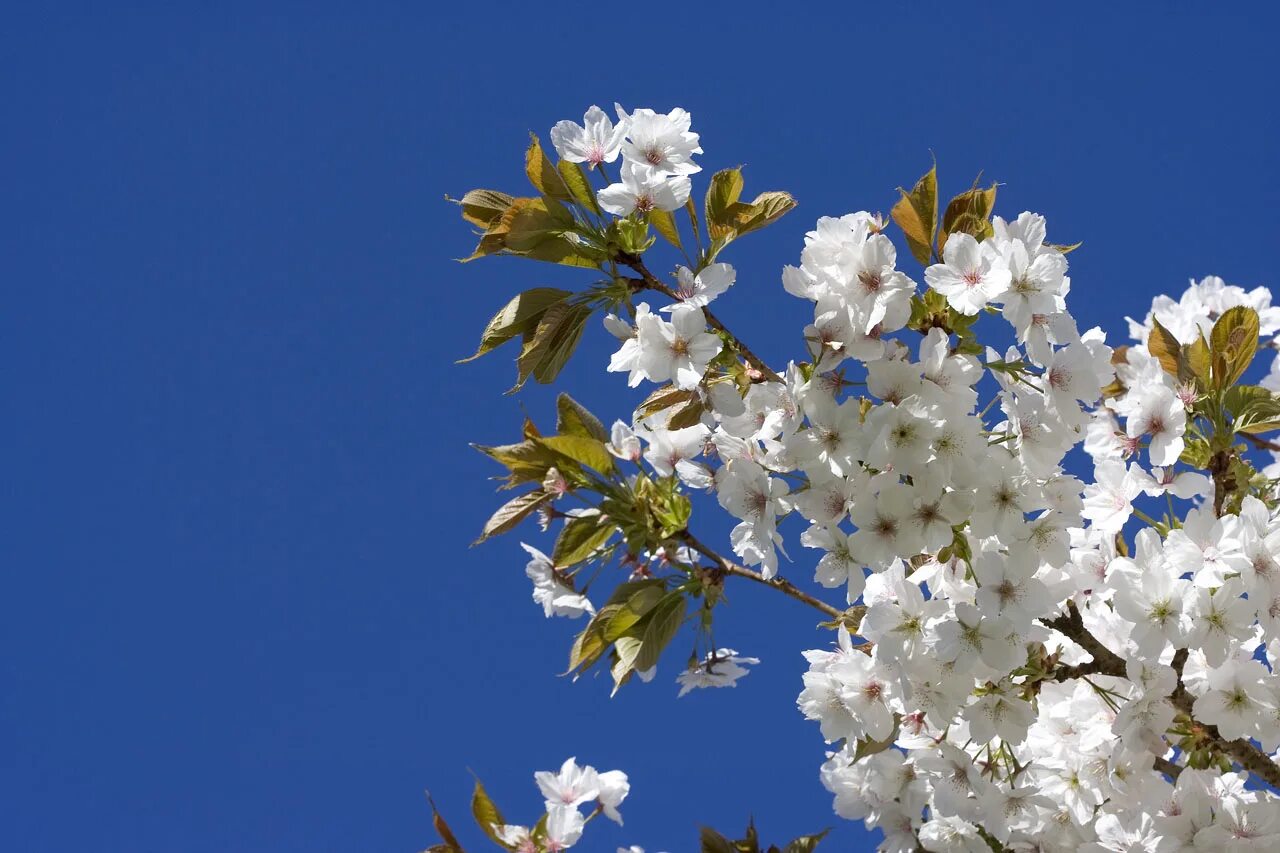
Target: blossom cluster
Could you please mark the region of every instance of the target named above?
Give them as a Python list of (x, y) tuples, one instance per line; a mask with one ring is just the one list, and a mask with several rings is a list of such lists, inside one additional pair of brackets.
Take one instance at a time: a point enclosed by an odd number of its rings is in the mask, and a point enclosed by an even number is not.
[[(923, 286), (902, 269), (885, 218), (861, 211), (820, 220), (806, 236), (798, 264), (781, 271), (784, 291), (813, 304), (813, 320), (802, 331), (805, 356), (775, 373), (757, 364), (708, 312), (735, 285), (736, 270), (711, 252), (674, 270), (674, 286), (637, 286), (667, 299), (629, 301), (603, 322), (619, 343), (607, 370), (672, 389), (697, 406), (696, 417), (673, 424), (675, 408), (643, 408), (611, 428), (608, 451), (640, 475), (676, 480), (687, 493), (706, 492), (737, 521), (727, 543), (743, 567), (769, 582), (787, 555), (783, 524), (789, 517), (817, 586), (842, 591), (835, 648), (810, 650), (797, 705), (831, 747), (819, 772), (840, 816), (883, 830), (882, 850), (1162, 850), (1271, 849), (1280, 844), (1280, 799), (1246, 782), (1244, 751), (1273, 766), (1280, 735), (1280, 513), (1274, 487), (1280, 461), (1258, 473), (1244, 465), (1228, 439), (1249, 400), (1195, 372), (1196, 346), (1214, 338), (1212, 380), (1220, 384), (1233, 356), (1280, 332), (1280, 313), (1265, 287), (1246, 292), (1213, 276), (1191, 286), (1179, 301), (1160, 296), (1143, 322), (1128, 321), (1134, 344), (1113, 348), (1099, 327), (1081, 331), (1069, 310), (1068, 249), (1048, 242), (1045, 218), (1031, 211), (940, 234), (923, 265)], [(632, 219), (685, 206), (702, 149), (686, 111), (617, 110), (618, 123), (593, 106), (581, 124), (560, 122), (550, 136), (562, 160), (601, 169), (622, 157), (621, 180), (597, 191), (602, 210)], [(596, 799), (608, 816), (617, 788), (570, 762), (542, 788), (570, 839), (577, 805)], [(549, 616), (596, 615), (596, 609), (545, 555), (526, 545), (535, 599)], [(678, 677), (683, 689), (732, 685), (760, 661), (715, 647)], [(671, 568), (691, 573), (707, 551), (676, 542), (623, 560), (637, 579)], [(1226, 356), (1219, 352), (1217, 321), (1239, 307), (1257, 318), (1252, 332), (1228, 334)], [(1092, 463), (1088, 480), (1069, 474), (1065, 459), (1079, 447)], [(1256, 393), (1280, 389), (1280, 360)], [(977, 345), (974, 323), (982, 328), (1000, 347)], [(543, 514), (572, 520), (580, 510)]]
[[(620, 825), (623, 821), (618, 809), (631, 789), (626, 774), (618, 770), (600, 772), (590, 766), (579, 766), (571, 756), (562, 765), (558, 772), (540, 771), (535, 774), (535, 781), (545, 800), (545, 816), (538, 828), (516, 825), (496, 825), (491, 828), (503, 845), (517, 853), (557, 853), (573, 847), (581, 838), (586, 822), (597, 814), (602, 814)], [(581, 810), (582, 805), (593, 805), (592, 813), (585, 817)]]

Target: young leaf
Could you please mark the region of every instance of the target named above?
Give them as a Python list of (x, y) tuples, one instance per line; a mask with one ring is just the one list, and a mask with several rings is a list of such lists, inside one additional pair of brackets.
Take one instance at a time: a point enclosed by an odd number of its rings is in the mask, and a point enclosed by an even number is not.
[(702, 827), (700, 831), (700, 853), (737, 853), (733, 844), (723, 836), (709, 827)]
[(928, 265), (931, 259), (934, 239), (936, 233), (937, 199), (936, 165), (917, 181), (910, 193), (899, 188), (901, 197), (891, 210), (891, 218), (903, 231), (913, 256), (923, 265)]
[(1174, 377), (1179, 376), (1179, 366), (1181, 351), (1181, 346), (1176, 337), (1153, 317), (1153, 328), (1148, 337), (1147, 346), (1149, 353), (1159, 361), (1164, 371)]
[(783, 853), (811, 853), (816, 847), (829, 833), (830, 828), (819, 833), (794, 839), (784, 849)]
[(683, 249), (682, 244), (674, 216), (670, 212), (655, 208), (648, 213), (648, 221), (659, 234), (669, 243), (679, 249)]
[(1236, 306), (1224, 311), (1213, 327), (1210, 337), (1210, 346), (1214, 369), (1214, 383), (1219, 390), (1224, 390), (1234, 384), (1245, 372), (1253, 359), (1257, 349), (1260, 321), (1257, 313), (1252, 307)]
[(531, 133), (531, 141), (526, 153), (526, 173), (531, 183), (542, 195), (561, 200), (570, 201), (574, 199), (564, 178), (546, 156), (536, 135)]
[(598, 515), (586, 515), (568, 519), (553, 547), (552, 560), (556, 567), (565, 568), (576, 564), (588, 558), (609, 539), (615, 529), (612, 522), (604, 520)]
[(460, 205), (462, 218), (480, 227), (486, 228), (509, 208), (514, 200), (512, 196), (498, 191), (481, 189), (477, 189), (468, 192), (456, 203)]
[(575, 435), (594, 439), (606, 444), (611, 438), (603, 423), (589, 411), (566, 393), (561, 393), (557, 398), (557, 433), (564, 435)]
[(553, 451), (557, 454), (604, 474), (611, 472), (614, 466), (614, 457), (609, 452), (603, 441), (591, 436), (568, 434), (544, 437), (537, 440), (540, 445)]
[(533, 332), (526, 335), (522, 350), (517, 360), (518, 380), (512, 391), (518, 390), (531, 374), (542, 384), (552, 382), (576, 347), (586, 321), (593, 311), (589, 306), (561, 301), (551, 306), (542, 317)]
[(596, 194), (592, 187), (586, 171), (581, 165), (562, 160), (557, 165), (557, 169), (573, 200), (583, 207), (599, 215), (601, 211), (598, 205)]
[(708, 230), (712, 237), (718, 236), (715, 228), (731, 228), (732, 224), (731, 210), (738, 201), (743, 188), (743, 179), (740, 167), (718, 171), (712, 178), (705, 199), (705, 214)]
[(657, 605), (644, 621), (645, 628), (642, 637), (642, 646), (634, 662), (634, 669), (642, 671), (649, 669), (656, 665), (662, 652), (673, 638), (684, 621), (687, 605), (684, 595), (679, 592), (671, 592)]
[(506, 824), (500, 812), (488, 795), (480, 781), (477, 778), (471, 802), (472, 813), (476, 822), (489, 838), (499, 845), (507, 849), (514, 849), (503, 841), (497, 830)]
[(463, 850), (437, 808), (429, 793), (427, 798), (432, 811), (432, 817), (433, 827), (442, 840), (443, 844), (434, 846), (431, 850), (443, 853), (463, 853)]
[(548, 308), (571, 295), (570, 291), (553, 288), (533, 288), (519, 294), (507, 303), (489, 322), (482, 334), (477, 352), (457, 363), (469, 362), (487, 353), (509, 340), (535, 327)]
[(485, 524), (480, 537), (472, 544), (477, 545), (494, 536), (507, 532), (517, 526), (521, 521), (540, 507), (550, 496), (539, 489), (513, 498), (497, 510)]
[(990, 219), (994, 206), (997, 187), (993, 184), (987, 189), (979, 189), (976, 185), (969, 190), (954, 197), (947, 205), (942, 218), (942, 228), (937, 238), (939, 256), (943, 252), (947, 238), (951, 233), (967, 233), (980, 241), (991, 237), (994, 232)]
[(743, 210), (739, 209), (736, 217), (735, 228), (738, 236), (766, 227), (796, 207), (797, 203), (789, 193), (782, 191), (769, 191), (761, 194)]

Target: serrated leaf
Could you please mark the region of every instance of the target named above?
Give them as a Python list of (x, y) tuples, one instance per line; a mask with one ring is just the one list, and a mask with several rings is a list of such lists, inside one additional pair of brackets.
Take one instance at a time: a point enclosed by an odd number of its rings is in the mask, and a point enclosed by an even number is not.
[(606, 642), (613, 642), (628, 632), (663, 600), (665, 595), (663, 587), (659, 585), (642, 588), (629, 597), (625, 604), (616, 607), (611, 617), (603, 627), (603, 637)]
[(697, 398), (697, 390), (682, 390), (670, 385), (659, 388), (652, 392), (640, 404), (636, 410), (644, 419), (673, 406), (685, 404)]
[(594, 439), (606, 444), (610, 437), (602, 422), (583, 406), (563, 391), (557, 398), (557, 433), (564, 435), (575, 435)]
[(509, 208), (515, 198), (505, 193), (493, 190), (477, 189), (468, 192), (456, 202), (461, 208), (461, 215), (465, 220), (481, 227), (486, 228)]
[(570, 434), (544, 437), (537, 440), (540, 445), (578, 463), (606, 475), (614, 469), (614, 458), (603, 441), (590, 436)]
[(666, 425), (667, 429), (673, 430), (685, 428), (700, 423), (705, 408), (700, 398), (695, 397), (672, 413)]
[(633, 664), (635, 670), (646, 671), (656, 665), (662, 652), (676, 634), (683, 623), (688, 603), (681, 592), (672, 592), (667, 594), (643, 621), (644, 627), (642, 638), (642, 646)]
[(937, 187), (936, 165), (918, 180), (910, 193), (899, 188), (901, 197), (891, 210), (891, 218), (903, 231), (913, 256), (923, 265), (928, 265), (932, 256), (932, 249), (937, 227)]
[(705, 215), (708, 231), (713, 238), (717, 236), (717, 228), (726, 229), (732, 227), (732, 208), (739, 200), (743, 187), (743, 179), (740, 167), (718, 171), (712, 178), (704, 200)]
[(457, 362), (464, 363), (476, 359), (515, 337), (535, 327), (547, 309), (571, 295), (570, 291), (553, 288), (532, 288), (517, 295), (495, 314), (483, 331), (478, 349), (474, 354)]
[(769, 191), (759, 195), (744, 209), (736, 208), (734, 212), (734, 227), (738, 236), (766, 227), (796, 207), (797, 203), (789, 193), (782, 191)]
[(606, 543), (616, 529), (612, 522), (604, 519), (599, 515), (570, 517), (556, 540), (551, 558), (556, 568), (566, 568), (585, 560)]
[(542, 195), (561, 200), (574, 200), (570, 190), (561, 174), (546, 156), (536, 135), (531, 133), (525, 161), (526, 174), (532, 184)]
[(1235, 306), (1224, 312), (1215, 323), (1210, 336), (1210, 348), (1214, 371), (1213, 381), (1216, 388), (1224, 390), (1232, 385), (1240, 378), (1250, 365), (1256, 352), (1260, 325), (1258, 314), (1253, 308), (1246, 306)]
[(824, 838), (828, 835), (831, 830), (827, 829), (815, 834), (800, 837), (790, 842), (782, 853), (811, 853)]
[(517, 526), (521, 521), (540, 507), (551, 496), (539, 490), (535, 490), (513, 498), (497, 510), (484, 525), (481, 535), (472, 545), (479, 544), (494, 536), (507, 532)]
[(504, 842), (498, 832), (498, 827), (504, 826), (505, 822), (501, 814), (486, 792), (481, 782), (477, 778), (471, 802), (472, 813), (476, 822), (489, 838), (497, 844), (509, 850), (514, 848)]
[(588, 306), (561, 302), (551, 306), (541, 318), (535, 330), (527, 336), (517, 361), (518, 381), (512, 391), (518, 390), (532, 374), (539, 383), (546, 384), (553, 380), (576, 347), (586, 321), (593, 310)]
[(532, 259), (572, 267), (586, 269), (600, 269), (606, 255), (594, 247), (564, 235), (550, 237), (537, 243), (533, 247), (517, 254)]
[(546, 241), (561, 237), (564, 233), (573, 229), (575, 225), (572, 215), (560, 202), (550, 198), (516, 199), (500, 221), (506, 228), (505, 248), (518, 253), (527, 253)]
[(1267, 389), (1257, 386), (1237, 386), (1229, 388), (1223, 399), (1225, 407), (1232, 416), (1232, 425), (1235, 432), (1242, 434), (1260, 434), (1280, 428), (1280, 398)]
[(669, 243), (679, 249), (683, 248), (673, 213), (656, 208), (648, 212), (648, 220), (651, 226)]
[(1181, 352), (1181, 346), (1176, 337), (1153, 316), (1153, 327), (1146, 342), (1149, 353), (1158, 360), (1164, 371), (1174, 377), (1179, 376), (1179, 364)]
[(557, 170), (568, 189), (574, 201), (583, 207), (599, 215), (601, 213), (595, 193), (586, 170), (579, 164), (561, 160), (557, 165)]

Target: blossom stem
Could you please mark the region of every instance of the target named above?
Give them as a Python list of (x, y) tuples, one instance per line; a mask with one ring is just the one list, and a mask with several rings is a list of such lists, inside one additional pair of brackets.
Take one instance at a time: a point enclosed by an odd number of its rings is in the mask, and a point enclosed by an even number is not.
[(789, 581), (781, 577), (766, 579), (762, 574), (735, 563), (712, 550), (688, 531), (684, 530), (677, 534), (678, 538), (696, 551), (715, 562), (727, 574), (746, 578), (760, 584), (776, 589), (793, 598), (818, 610), (834, 620), (839, 620), (845, 615), (845, 611), (828, 604), (802, 591)]
[[(708, 325), (727, 336), (734, 347), (749, 365), (769, 380), (781, 382), (782, 378), (757, 356), (708, 309), (704, 307), (703, 311)], [(618, 258), (619, 262), (641, 275), (641, 279), (631, 279), (638, 287), (659, 292), (679, 302), (680, 297), (673, 289), (655, 277), (647, 268), (639, 256), (622, 254)]]

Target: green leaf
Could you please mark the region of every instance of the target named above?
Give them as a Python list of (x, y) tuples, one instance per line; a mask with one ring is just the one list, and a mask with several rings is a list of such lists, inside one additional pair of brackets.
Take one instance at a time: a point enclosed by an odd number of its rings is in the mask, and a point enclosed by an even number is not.
[(525, 253), (534, 249), (541, 243), (562, 237), (564, 233), (573, 229), (575, 224), (571, 213), (559, 202), (549, 198), (535, 199), (517, 199), (500, 220), (506, 225), (505, 248), (518, 253)]
[(1164, 371), (1176, 378), (1179, 374), (1179, 367), (1181, 352), (1181, 346), (1176, 337), (1153, 317), (1153, 328), (1148, 337), (1147, 346), (1149, 353), (1159, 361)]
[(674, 217), (671, 212), (655, 208), (648, 213), (648, 221), (659, 234), (669, 243), (679, 249), (683, 249), (678, 229)]
[(540, 319), (551, 306), (571, 295), (570, 291), (553, 288), (533, 288), (519, 294), (507, 303), (489, 322), (482, 334), (477, 352), (457, 363), (469, 362), (491, 351), (507, 341), (536, 327)]
[(633, 664), (635, 670), (646, 671), (656, 665), (662, 652), (677, 633), (685, 618), (687, 602), (683, 594), (677, 591), (668, 593), (644, 620), (644, 631), (642, 637), (642, 646)]
[(819, 833), (800, 837), (790, 842), (782, 853), (811, 853), (822, 840), (828, 835), (831, 830), (827, 829)]
[(568, 520), (557, 539), (551, 557), (556, 568), (567, 568), (588, 558), (607, 541), (616, 529), (613, 523), (596, 514), (573, 517)]
[(936, 165), (919, 179), (909, 193), (899, 188), (901, 197), (891, 210), (891, 218), (903, 231), (913, 256), (923, 265), (928, 265), (932, 256), (932, 248), (937, 227), (937, 186)]
[(1235, 432), (1239, 434), (1260, 434), (1280, 428), (1280, 398), (1268, 390), (1259, 386), (1237, 386), (1229, 388), (1223, 399), (1224, 405), (1233, 418), (1232, 425)]
[(606, 642), (613, 642), (624, 635), (664, 599), (664, 587), (660, 584), (656, 586), (647, 586), (634, 592), (623, 606), (615, 606), (611, 617), (603, 627), (603, 637)]
[(568, 434), (544, 437), (537, 440), (539, 444), (573, 461), (606, 475), (614, 469), (614, 458), (609, 452), (603, 441), (590, 436)]
[(521, 521), (540, 507), (551, 496), (540, 490), (536, 490), (513, 498), (497, 510), (484, 525), (481, 536), (472, 544), (477, 545), (496, 535), (507, 532), (517, 526)]
[(554, 380), (576, 347), (586, 322), (592, 312), (590, 306), (560, 302), (550, 307), (542, 317), (534, 331), (526, 336), (522, 350), (517, 360), (518, 380), (512, 391), (518, 390), (532, 374), (539, 383), (547, 384)]
[(708, 827), (702, 827), (700, 831), (700, 853), (738, 853), (735, 849), (734, 845), (716, 831)]
[(530, 137), (531, 141), (526, 153), (525, 167), (527, 175), (532, 185), (544, 196), (567, 201), (575, 200), (561, 174), (546, 156), (536, 135), (531, 133)]
[(1245, 306), (1235, 306), (1224, 312), (1215, 323), (1210, 336), (1210, 346), (1214, 372), (1214, 383), (1217, 389), (1224, 390), (1232, 385), (1240, 378), (1250, 365), (1256, 352), (1260, 325), (1258, 314), (1253, 308)]
[(532, 259), (572, 267), (597, 270), (606, 258), (605, 254), (599, 250), (566, 234), (559, 236), (553, 236), (539, 242), (531, 248), (517, 254)]
[(583, 207), (599, 215), (601, 211), (598, 205), (596, 194), (592, 186), (587, 172), (581, 165), (562, 160), (557, 165), (557, 169), (573, 200)]
[(509, 475), (505, 487), (509, 488), (524, 482), (542, 483), (547, 469), (555, 462), (551, 453), (543, 448), (539, 447), (531, 441), (527, 440), (516, 444), (495, 446), (488, 446), (473, 444), (473, 447), (506, 467)]
[(459, 200), (454, 201), (461, 206), (461, 215), (467, 221), (481, 227), (486, 228), (509, 208), (515, 198), (507, 194), (493, 190), (477, 189), (468, 192)]
[(497, 828), (504, 826), (505, 822), (496, 806), (491, 800), (480, 781), (477, 778), (471, 802), (472, 813), (476, 822), (489, 838), (500, 846), (509, 849), (514, 849), (502, 841)]
[(769, 191), (759, 195), (743, 210), (741, 205), (737, 206), (734, 225), (738, 237), (768, 226), (796, 207), (797, 203), (789, 193), (782, 191)]
[(566, 393), (562, 392), (557, 398), (557, 432), (562, 435), (575, 435), (594, 439), (606, 443), (610, 440), (609, 434), (600, 420), (584, 407)]
[(743, 179), (740, 167), (718, 171), (712, 178), (704, 200), (706, 222), (709, 234), (714, 238), (732, 230), (733, 207), (738, 201), (743, 188)]
[(1212, 456), (1211, 448), (1205, 439), (1192, 438), (1185, 442), (1184, 450), (1178, 460), (1196, 469), (1206, 469)]

